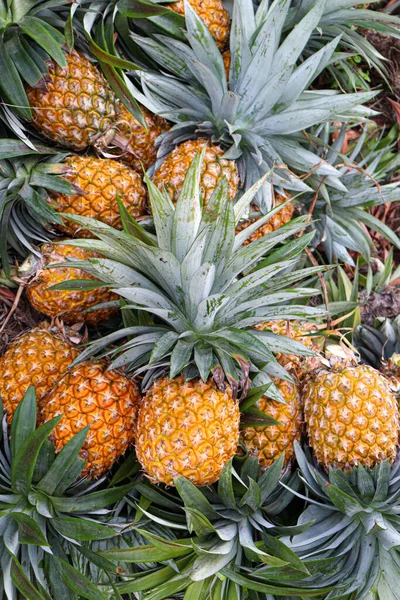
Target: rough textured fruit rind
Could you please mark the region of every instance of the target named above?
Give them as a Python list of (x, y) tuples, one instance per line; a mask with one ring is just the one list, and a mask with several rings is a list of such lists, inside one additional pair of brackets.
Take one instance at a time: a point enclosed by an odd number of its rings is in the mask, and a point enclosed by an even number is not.
[(33, 115), (33, 123), (40, 132), (51, 140), (61, 145), (78, 150), (82, 150), (95, 143), (96, 139), (107, 132), (117, 119), (117, 101), (114, 93), (99, 69), (84, 56), (73, 51), (66, 54), (67, 63), (66, 67), (61, 67), (53, 61), (49, 61), (48, 67), (49, 75), (40, 86), (34, 88), (28, 86), (26, 91)]
[(214, 145), (203, 139), (187, 141), (174, 148), (154, 174), (152, 178), (153, 183), (161, 190), (165, 188), (173, 202), (176, 202), (188, 170), (195, 156), (199, 153), (206, 147), (206, 151), (201, 170), (201, 174), (200, 183), (203, 201), (206, 205), (218, 182), (225, 176), (227, 180), (229, 197), (233, 200), (237, 194), (239, 183), (239, 176), (235, 161), (223, 158), (224, 152), (220, 146)]
[(117, 371), (108, 371), (106, 363), (96, 362), (94, 363), (83, 363), (69, 370), (49, 395), (43, 399), (39, 405), (39, 422), (43, 423), (59, 415), (65, 415), (52, 433), (51, 438), (54, 443), (55, 451), (59, 452), (74, 435), (90, 424), (90, 429), (80, 454), (87, 462), (82, 474), (94, 479), (108, 471), (112, 466), (125, 452), (133, 442), (140, 395), (139, 389), (136, 383)]
[[(278, 229), (287, 223), (292, 219), (294, 209), (293, 205), (290, 203), (273, 216), (263, 225), (258, 229), (245, 241), (243, 245), (247, 245), (256, 240)], [(261, 218), (261, 215), (247, 220), (241, 221), (236, 228), (236, 233), (238, 233)], [(279, 205), (286, 201), (288, 198), (279, 194), (276, 194), (276, 204)], [(251, 205), (250, 209), (253, 212), (260, 212), (256, 205)]]
[(257, 402), (257, 409), (265, 413), (281, 423), (280, 424), (261, 427), (247, 427), (241, 430), (240, 438), (250, 455), (256, 457), (263, 468), (270, 467), (283, 453), (285, 457), (285, 465), (295, 458), (294, 447), (294, 442), (301, 440), (303, 421), (301, 397), (299, 389), (295, 383), (273, 379), (285, 403), (271, 400), (264, 396)]
[[(100, 303), (116, 300), (117, 296), (104, 287), (92, 290), (51, 290), (47, 288), (57, 284), (76, 279), (95, 280), (95, 278), (80, 269), (65, 267), (41, 268), (33, 279), (28, 285), (26, 291), (27, 297), (32, 306), (41, 313), (51, 317), (60, 317), (67, 323), (77, 323), (81, 322), (96, 324), (106, 320), (114, 313), (116, 309), (104, 308), (84, 313), (86, 309)], [(50, 244), (43, 244), (40, 248), (43, 255), (43, 266), (64, 262), (73, 259), (85, 260), (98, 257), (98, 253), (67, 245), (56, 245)]]
[(111, 145), (106, 151), (117, 155), (119, 160), (127, 164), (141, 175), (151, 166), (156, 162), (157, 154), (156, 139), (163, 133), (167, 131), (170, 127), (166, 120), (159, 116), (152, 113), (143, 107), (139, 107), (146, 124), (146, 128), (126, 109), (124, 105), (120, 104), (118, 108), (118, 120), (116, 126), (116, 135), (114, 141), (118, 141), (118, 147)]
[[(225, 48), (229, 39), (230, 25), (229, 15), (221, 0), (189, 0), (190, 4), (200, 17), (201, 18), (215, 40), (217, 45), (221, 50)], [(166, 5), (169, 8), (182, 15), (184, 15), (184, 4), (183, 0), (179, 0), (176, 2)]]
[(218, 480), (224, 466), (235, 454), (239, 437), (239, 409), (228, 388), (226, 392), (220, 391), (212, 381), (205, 383), (198, 379), (185, 382), (182, 377), (175, 379), (162, 378), (154, 383), (145, 396), (140, 408), (137, 425), (136, 448), (137, 457), (148, 477), (154, 482), (173, 485), (173, 479), (180, 475), (184, 476), (197, 486), (209, 485)]
[(377, 371), (370, 366), (348, 367), (338, 372), (322, 369), (313, 376), (306, 384), (303, 391), (305, 418), (310, 444), (318, 461), (326, 468), (330, 467), (347, 469), (359, 464), (370, 467), (385, 460), (394, 461), (399, 432), (399, 416), (397, 402), (389, 387), (387, 380)]
[(37, 402), (41, 400), (45, 395), (49, 393), (79, 354), (79, 350), (66, 340), (56, 333), (56, 328), (47, 323), (43, 322), (33, 329), (23, 334), (12, 342), (6, 351), (0, 358), (0, 396), (9, 421), (30, 385), (35, 386)]
[[(118, 196), (134, 219), (140, 217), (145, 214), (147, 205), (147, 191), (138, 173), (127, 166), (113, 159), (103, 159), (92, 157), (70, 156), (63, 163), (70, 169), (64, 177), (81, 189), (85, 193), (73, 195), (54, 194), (51, 203), (58, 212), (68, 213), (97, 219), (110, 226), (118, 229), (122, 228), (117, 198)], [(65, 220), (63, 225), (57, 227), (62, 231), (71, 235), (78, 234), (79, 237), (94, 237), (91, 233), (77, 224), (70, 221)]]

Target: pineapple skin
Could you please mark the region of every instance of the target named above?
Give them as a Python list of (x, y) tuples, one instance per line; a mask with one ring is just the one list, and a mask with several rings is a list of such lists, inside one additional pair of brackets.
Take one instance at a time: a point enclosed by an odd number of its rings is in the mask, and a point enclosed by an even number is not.
[(110, 147), (106, 150), (118, 154), (120, 160), (142, 175), (149, 167), (155, 163), (157, 156), (156, 140), (162, 134), (169, 130), (170, 127), (166, 120), (159, 116), (152, 113), (142, 106), (140, 108), (146, 124), (146, 128), (126, 109), (124, 105), (119, 104), (119, 117), (116, 126), (116, 133), (113, 140), (114, 143), (118, 139), (119, 143), (117, 148)]
[[(51, 203), (56, 211), (94, 218), (114, 228), (122, 229), (117, 200), (117, 195), (122, 201), (130, 214), (135, 218), (145, 215), (147, 204), (147, 191), (139, 175), (127, 166), (115, 160), (81, 156), (70, 156), (63, 162), (68, 168), (65, 178), (82, 190), (84, 194), (69, 195), (63, 194), (54, 194)], [(63, 225), (57, 225), (58, 229), (69, 235), (78, 234), (78, 237), (94, 237), (88, 230), (82, 229), (80, 225), (66, 220)]]
[[(223, 50), (226, 46), (229, 40), (230, 28), (230, 20), (229, 15), (221, 0), (189, 0), (189, 3), (202, 20), (212, 35), (219, 49)], [(184, 4), (183, 0), (179, 0), (176, 2), (167, 4), (166, 7), (173, 10), (179, 14), (184, 15)]]
[(116, 121), (118, 110), (116, 96), (99, 69), (84, 56), (73, 51), (66, 54), (67, 66), (62, 68), (53, 61), (48, 61), (49, 76), (37, 88), (27, 86), (26, 91), (33, 115), (33, 123), (40, 132), (55, 143), (77, 150), (82, 150), (93, 144), (98, 136), (106, 133)]
[(386, 460), (393, 461), (396, 457), (396, 449), (399, 433), (399, 409), (395, 398), (391, 391), (387, 380), (376, 370), (368, 366), (362, 365), (355, 367), (340, 368), (337, 372), (323, 368), (316, 372), (304, 386), (303, 395), (305, 418), (310, 444), (318, 461), (326, 468), (339, 468), (347, 470), (357, 465), (373, 468), (375, 464)]
[(204, 204), (207, 204), (218, 182), (224, 175), (227, 180), (229, 196), (233, 201), (238, 191), (239, 183), (239, 175), (235, 161), (222, 158), (224, 154), (223, 149), (219, 146), (212, 144), (208, 141), (203, 139), (189, 140), (174, 148), (154, 174), (152, 178), (153, 183), (161, 190), (165, 188), (173, 202), (176, 202), (188, 170), (195, 157), (199, 153), (206, 147), (205, 157), (202, 166), (200, 184)]
[(210, 379), (206, 384), (200, 378), (186, 382), (180, 377), (170, 380), (166, 377), (156, 381), (148, 391), (140, 407), (137, 425), (136, 442), (136, 451), (138, 459), (151, 482), (172, 485), (175, 477), (184, 476), (197, 486), (210, 485), (218, 480), (224, 466), (235, 454), (239, 438), (239, 407), (233, 399), (229, 388), (224, 392), (220, 391)]
[(89, 424), (90, 428), (79, 456), (87, 462), (82, 474), (92, 479), (99, 477), (109, 470), (112, 466), (125, 452), (133, 442), (140, 394), (137, 384), (117, 371), (107, 371), (108, 363), (106, 362), (83, 363), (69, 370), (50, 394), (39, 403), (39, 423), (42, 424), (59, 415), (65, 415), (52, 433), (51, 438), (54, 444), (56, 453), (60, 452), (72, 437)]
[(38, 271), (34, 279), (27, 284), (26, 295), (31, 305), (40, 312), (50, 317), (58, 317), (68, 324), (78, 323), (95, 324), (108, 320), (115, 310), (111, 308), (100, 309), (86, 314), (82, 312), (96, 304), (115, 300), (119, 298), (107, 289), (97, 289), (85, 291), (77, 290), (51, 290), (47, 288), (60, 283), (74, 279), (97, 280), (92, 276), (78, 268), (60, 267), (48, 269), (42, 268), (52, 264), (66, 262), (70, 259), (84, 260), (99, 257), (98, 253), (67, 245), (56, 245), (48, 243), (41, 245), (40, 250), (43, 256), (42, 267)]
[(284, 467), (295, 458), (294, 443), (301, 440), (303, 425), (302, 403), (299, 389), (296, 384), (274, 378), (274, 382), (286, 403), (273, 401), (264, 396), (257, 402), (257, 408), (277, 420), (281, 424), (263, 427), (247, 427), (242, 430), (240, 438), (250, 455), (257, 458), (262, 468), (269, 468), (283, 453), (285, 456)]
[[(68, 340), (68, 332), (64, 333), (61, 329), (46, 322), (42, 322), (38, 326), (15, 339), (0, 359), (0, 394), (9, 424), (19, 403), (30, 385), (35, 386), (37, 402), (41, 401), (53, 388), (79, 354), (79, 350)], [(74, 342), (80, 342), (80, 337), (74, 332)]]
[[(278, 229), (287, 223), (292, 219), (294, 208), (292, 204), (289, 204), (280, 211), (274, 215), (261, 227), (252, 234), (243, 244), (243, 247), (269, 234)], [(261, 218), (261, 216), (253, 218), (240, 222), (236, 228), (236, 233), (238, 233)], [(276, 194), (276, 205), (279, 205), (287, 201), (288, 198), (279, 194)], [(260, 211), (256, 205), (251, 205), (251, 211), (254, 212)]]
[[(303, 321), (293, 321), (280, 320), (276, 321), (271, 321), (260, 323), (254, 327), (259, 330), (269, 330), (273, 333), (290, 338), (302, 344), (311, 350), (317, 353), (321, 350), (323, 343), (323, 337), (309, 334), (316, 333), (317, 329), (314, 323)], [(294, 373), (298, 381), (302, 382), (307, 374), (309, 366), (306, 359), (300, 355), (288, 354), (278, 354), (277, 359), (279, 363), (289, 371)]]

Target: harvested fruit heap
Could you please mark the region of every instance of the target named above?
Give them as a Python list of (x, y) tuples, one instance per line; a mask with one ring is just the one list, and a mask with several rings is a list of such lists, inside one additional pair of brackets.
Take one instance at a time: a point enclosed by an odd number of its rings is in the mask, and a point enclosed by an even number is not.
[(398, 128), (373, 108), (390, 105), (398, 112), (396, 101), (379, 96), (377, 81), (392, 95), (394, 69), (376, 49), (399, 40), (398, 2), (360, 4), (359, 0), (198, 0), (74, 3), (63, 0), (13, 0), (0, 9), (0, 336), (0, 471), (0, 600), (109, 600), (134, 599), (234, 600), (289, 598), (400, 600), (400, 413), (400, 318), (398, 307), (400, 240), (390, 219), (400, 200)]

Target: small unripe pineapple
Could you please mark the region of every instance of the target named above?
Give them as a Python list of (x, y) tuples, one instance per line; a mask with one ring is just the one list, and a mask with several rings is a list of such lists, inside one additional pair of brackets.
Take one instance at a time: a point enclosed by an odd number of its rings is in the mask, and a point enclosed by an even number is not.
[(76, 434), (89, 424), (90, 428), (79, 456), (87, 461), (83, 474), (93, 478), (99, 477), (109, 470), (113, 465), (125, 452), (133, 442), (138, 407), (141, 397), (137, 384), (117, 371), (107, 371), (108, 364), (102, 361), (91, 363), (83, 363), (68, 370), (51, 393), (39, 403), (39, 420), (40, 425), (59, 415), (64, 415), (50, 437), (54, 443), (55, 451), (59, 452), (71, 439)]
[(97, 253), (72, 246), (47, 243), (40, 247), (42, 258), (39, 265), (33, 265), (30, 257), (21, 267), (21, 274), (31, 277), (27, 285), (26, 292), (30, 304), (38, 311), (48, 316), (61, 318), (67, 323), (78, 323), (97, 324), (108, 319), (116, 310), (112, 308), (103, 308), (85, 313), (84, 311), (100, 303), (116, 300), (118, 297), (106, 288), (101, 288), (90, 290), (50, 290), (51, 286), (73, 280), (96, 280), (93, 276), (77, 268), (62, 267), (46, 268), (50, 265), (66, 262), (71, 259), (87, 260), (98, 257)]
[(202, 164), (201, 173), (200, 184), (203, 201), (206, 205), (218, 182), (225, 176), (227, 180), (229, 197), (233, 200), (237, 194), (239, 183), (239, 177), (237, 167), (235, 161), (223, 158), (224, 152), (220, 146), (212, 145), (209, 141), (201, 139), (187, 141), (174, 148), (154, 174), (152, 178), (153, 183), (161, 190), (165, 188), (174, 204), (177, 200), (186, 175), (189, 168), (196, 155), (206, 148), (205, 156)]
[(172, 380), (165, 378), (156, 380), (145, 396), (139, 410), (136, 439), (136, 451), (138, 459), (147, 475), (153, 482), (173, 485), (174, 479), (179, 476), (184, 476), (197, 486), (210, 485), (218, 480), (225, 465), (235, 454), (239, 438), (239, 424), (240, 416), (238, 404), (233, 400), (230, 388), (223, 392), (210, 380), (206, 383), (199, 379), (184, 381), (183, 376)]

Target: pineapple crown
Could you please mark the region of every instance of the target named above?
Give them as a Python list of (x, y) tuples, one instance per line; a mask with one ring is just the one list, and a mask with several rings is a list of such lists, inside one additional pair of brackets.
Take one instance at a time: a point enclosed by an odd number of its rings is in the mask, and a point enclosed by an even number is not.
[[(315, 289), (295, 287), (301, 279), (319, 271), (319, 266), (295, 271), (299, 256), (310, 241), (311, 232), (298, 239), (287, 239), (304, 229), (304, 217), (299, 217), (269, 235), (243, 246), (244, 242), (275, 213), (281, 209), (281, 205), (236, 235), (235, 227), (266, 179), (260, 180), (234, 206), (228, 195), (226, 178), (222, 179), (205, 207), (201, 204), (200, 181), (203, 152), (191, 164), (176, 205), (172, 204), (167, 191), (161, 191), (147, 178), (148, 188), (156, 235), (150, 234), (121, 208), (125, 231), (120, 232), (93, 219), (67, 214), (63, 216), (90, 229), (100, 240), (74, 240), (67, 243), (97, 251), (106, 257), (65, 263), (86, 270), (115, 291), (126, 303), (126, 307), (142, 314), (149, 314), (157, 321), (124, 328), (94, 342), (79, 355), (79, 362), (100, 352), (112, 356), (111, 369), (125, 366), (136, 374), (145, 373), (143, 385), (150, 385), (153, 379), (168, 371), (171, 379), (183, 371), (186, 378), (199, 376), (206, 382), (211, 372), (223, 390), (225, 377), (235, 395), (240, 387), (246, 392), (249, 386), (249, 372), (254, 376), (254, 386), (270, 384), (272, 376), (291, 380), (286, 370), (277, 363), (274, 353), (297, 353), (314, 356), (312, 351), (294, 340), (266, 331), (257, 330), (252, 327), (262, 321), (281, 319), (308, 319), (326, 314), (319, 308), (290, 304), (294, 300), (315, 295)], [(103, 350), (126, 336), (129, 340), (118, 348)], [(53, 289), (71, 289), (75, 282), (57, 284)], [(273, 384), (269, 392), (280, 399)]]
[[(368, 208), (382, 204), (400, 201), (400, 182), (380, 184), (399, 168), (400, 160), (398, 154), (393, 152), (395, 143), (376, 135), (371, 139), (367, 139), (368, 129), (364, 129), (355, 146), (344, 155), (341, 151), (347, 132), (346, 126), (342, 127), (337, 138), (329, 145), (332, 128), (327, 124), (316, 131), (313, 140), (318, 139), (323, 144), (319, 146), (319, 156), (337, 169), (341, 177), (337, 186), (330, 179), (314, 175), (310, 176), (307, 181), (314, 191), (302, 194), (300, 199), (307, 213), (311, 213), (315, 219), (314, 227), (317, 233), (312, 242), (316, 246), (322, 246), (329, 262), (338, 259), (354, 266), (354, 262), (348, 251), (358, 252), (368, 263), (370, 259), (370, 252), (373, 243), (368, 233), (367, 227), (381, 235), (397, 248), (400, 248), (400, 240), (391, 228), (370, 213)], [(313, 141), (310, 150), (316, 146)]]
[[(0, 431), (0, 549), (1, 559), (0, 588), (7, 600), (14, 600), (18, 591), (30, 598), (39, 598), (37, 587), (45, 600), (58, 597), (61, 592), (66, 598), (74, 598), (77, 593), (83, 597), (101, 600), (107, 599), (90, 580), (84, 577), (71, 563), (71, 550), (89, 558), (93, 556), (89, 546), (83, 548), (80, 543), (115, 538), (119, 533), (119, 527), (101, 522), (102, 518), (110, 512), (107, 507), (119, 501), (131, 488), (131, 484), (105, 488), (101, 486), (102, 480), (92, 483), (78, 478), (85, 464), (79, 454), (88, 432), (89, 426), (77, 433), (57, 456), (48, 437), (63, 416), (56, 417), (36, 429), (36, 401), (34, 388), (30, 387), (18, 406), (13, 418), (9, 442), (6, 418)], [(4, 411), (0, 399), (0, 415)]]
[[(302, 145), (307, 141), (303, 131), (317, 124), (334, 120), (360, 120), (375, 113), (361, 104), (372, 98), (376, 93), (339, 94), (330, 90), (307, 90), (315, 78), (334, 60), (339, 37), (335, 38), (303, 62), (298, 62), (325, 9), (326, 0), (317, 0), (293, 30), (284, 37), (284, 26), (290, 7), (290, 0), (275, 0), (270, 7), (264, 1), (255, 12), (251, 0), (234, 2), (230, 43), (231, 61), (229, 77), (226, 77), (223, 58), (210, 33), (189, 2), (185, 2), (185, 16), (189, 46), (173, 38), (157, 34), (150, 38), (131, 35), (160, 67), (160, 72), (154, 70), (141, 73), (141, 82), (149, 108), (177, 124), (160, 138), (160, 160), (180, 142), (197, 137), (209, 138), (226, 149), (225, 157), (236, 160), (244, 188), (248, 189), (275, 164), (274, 183), (278, 186), (302, 191), (311, 189), (291, 171), (302, 174), (313, 173), (329, 178), (328, 182), (336, 183), (340, 174), (333, 166)], [(271, 207), (271, 191), (269, 186), (262, 186), (255, 200), (264, 213)]]
[(400, 495), (400, 462), (398, 458), (392, 466), (388, 461), (382, 462), (371, 470), (359, 465), (349, 472), (330, 470), (328, 474), (314, 464), (309, 452), (305, 453), (297, 442), (296, 455), (300, 470), (300, 476), (308, 491), (307, 496), (293, 492), (309, 504), (298, 521), (299, 525), (312, 521), (312, 526), (304, 533), (281, 539), (302, 559), (314, 560), (317, 565), (320, 560), (323, 572), (328, 560), (330, 564), (328, 573), (316, 572), (304, 583), (305, 587), (322, 585), (334, 588), (325, 598), (351, 595), (355, 599), (368, 597), (373, 590), (377, 597), (397, 597), (400, 572), (400, 522), (398, 514), (398, 499)]
[(362, 361), (378, 369), (380, 369), (384, 363), (388, 361), (395, 355), (400, 354), (400, 317), (393, 320), (386, 318), (380, 318), (375, 321), (374, 326), (366, 325), (361, 325), (356, 328), (353, 334), (353, 343), (360, 355)]
[[(219, 482), (213, 486), (199, 489), (182, 476), (175, 480), (176, 493), (139, 481), (135, 484), (135, 492), (139, 492), (140, 498), (137, 504), (137, 513), (133, 528), (147, 538), (149, 544), (144, 547), (133, 547), (122, 552), (117, 549), (102, 553), (107, 560), (130, 562), (151, 561), (164, 562), (176, 559), (180, 574), (172, 573), (168, 581), (168, 596), (195, 584), (201, 586), (205, 594), (224, 599), (229, 598), (235, 583), (240, 583), (243, 589), (252, 589), (252, 579), (244, 574), (241, 568), (256, 564), (270, 565), (269, 579), (258, 583), (258, 592), (294, 595), (300, 590), (296, 586), (297, 581), (309, 575), (307, 564), (303, 562), (279, 540), (279, 536), (300, 534), (311, 525), (293, 526), (279, 525), (279, 516), (293, 500), (293, 493), (279, 484), (283, 482), (297, 491), (300, 483), (297, 475), (288, 473), (282, 474), (284, 460), (283, 456), (262, 474), (257, 459), (248, 457), (229, 462), (222, 472)], [(185, 529), (192, 535), (174, 541), (147, 531), (148, 523), (163, 524), (162, 532), (173, 530), (180, 532)], [(136, 580), (131, 583), (123, 584), (123, 591), (127, 593), (146, 589)], [(161, 585), (151, 591), (156, 594), (162, 590), (165, 582), (160, 578)], [(166, 566), (160, 565), (157, 572), (162, 573)], [(314, 590), (309, 589), (304, 595), (313, 594)], [(226, 584), (221, 587), (221, 576)], [(274, 577), (279, 571), (279, 579)]]
[[(399, 39), (399, 31), (400, 19), (393, 15), (380, 11), (367, 9), (357, 0), (329, 0), (326, 4), (325, 8), (317, 27), (310, 38), (304, 53), (306, 56), (320, 49), (323, 44), (341, 34), (340, 47), (359, 56), (366, 62), (370, 69), (374, 68), (383, 76), (387, 75), (387, 68), (384, 57), (378, 53), (375, 47), (369, 42), (364, 33), (365, 30), (375, 31), (382, 35)], [(351, 60), (345, 55), (345, 77), (341, 77), (339, 72), (332, 63), (328, 67), (334, 79), (338, 79), (340, 83), (351, 89), (356, 89), (356, 83), (359, 79), (359, 75)], [(291, 7), (288, 16), (286, 26), (287, 30), (293, 27), (305, 16), (307, 11), (314, 4), (314, 0), (292, 0)], [(381, 0), (372, 0), (369, 5), (377, 4)], [(364, 30), (359, 32), (358, 27)]]
[(82, 191), (61, 176), (68, 170), (65, 165), (61, 164), (66, 155), (58, 153), (45, 146), (38, 145), (33, 149), (17, 139), (0, 139), (0, 191), (1, 195), (0, 216), (0, 259), (6, 275), (10, 275), (7, 249), (10, 245), (20, 256), (25, 256), (30, 252), (39, 255), (32, 244), (47, 241), (52, 238), (51, 231), (48, 227), (49, 223), (62, 223), (61, 217), (47, 202), (49, 190), (65, 194), (76, 194)]

